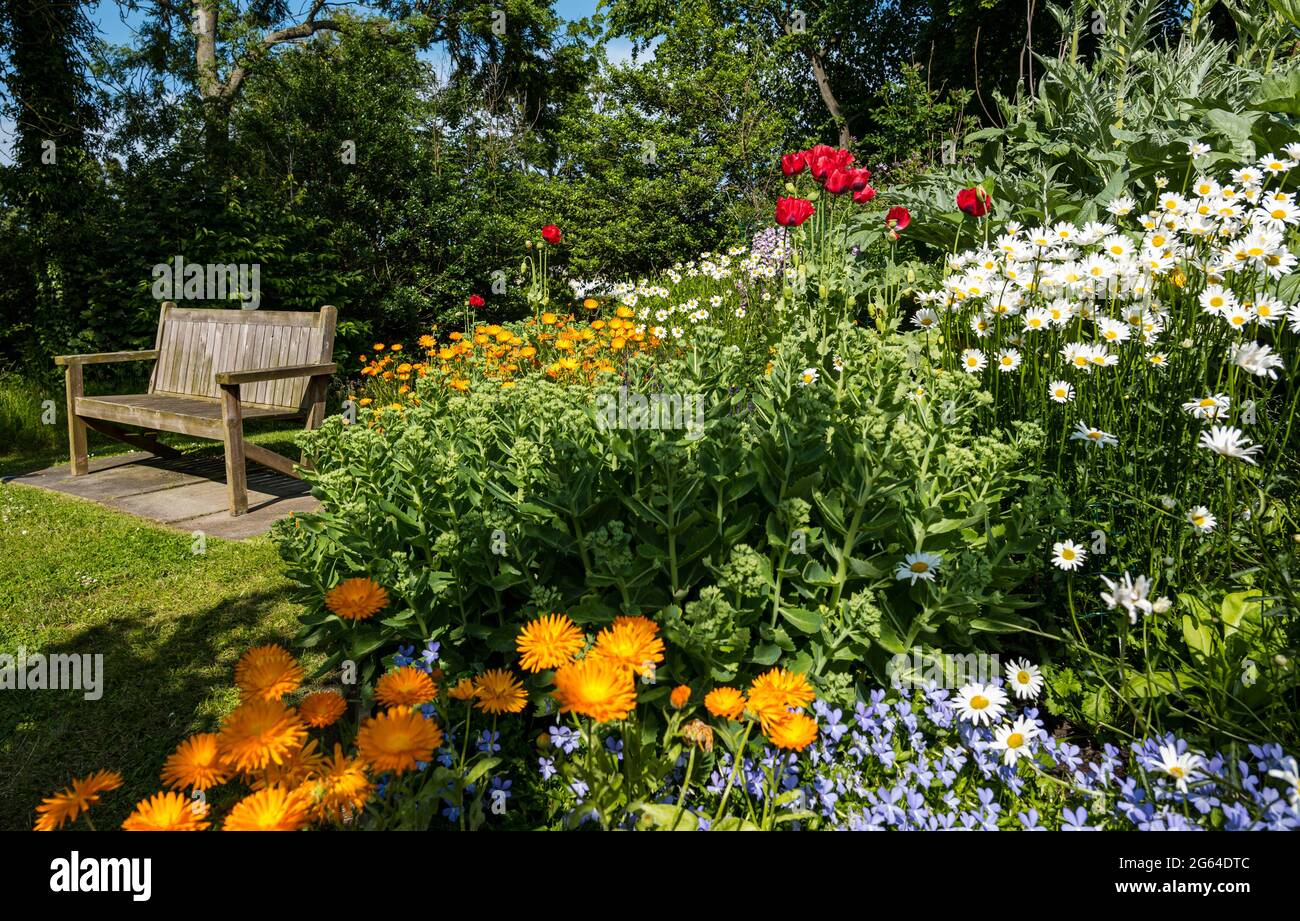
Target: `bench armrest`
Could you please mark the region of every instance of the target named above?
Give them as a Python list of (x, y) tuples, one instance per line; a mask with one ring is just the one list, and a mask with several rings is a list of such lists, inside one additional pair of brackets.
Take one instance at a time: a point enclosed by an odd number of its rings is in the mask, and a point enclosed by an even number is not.
[(218, 385), (227, 386), (286, 378), (326, 376), (333, 374), (337, 369), (337, 364), (331, 363), (285, 366), (281, 367), (221, 372), (216, 373), (215, 380)]
[(159, 356), (159, 350), (128, 351), (55, 356), (54, 361), (57, 366), (111, 363), (116, 362), (148, 360), (156, 360)]

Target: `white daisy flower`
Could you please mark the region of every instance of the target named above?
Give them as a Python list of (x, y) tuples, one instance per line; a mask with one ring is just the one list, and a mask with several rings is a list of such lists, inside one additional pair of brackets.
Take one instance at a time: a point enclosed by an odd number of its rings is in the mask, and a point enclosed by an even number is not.
[(1132, 624), (1136, 624), (1139, 612), (1147, 617), (1153, 613), (1154, 607), (1148, 597), (1151, 587), (1151, 581), (1144, 575), (1139, 575), (1135, 580), (1126, 570), (1119, 579), (1113, 580), (1105, 576), (1100, 577), (1109, 590), (1099, 594), (1110, 610), (1122, 608), (1126, 611)]
[(1189, 778), (1199, 771), (1202, 759), (1197, 755), (1190, 752), (1179, 753), (1176, 746), (1172, 744), (1166, 744), (1159, 748), (1160, 760), (1152, 763), (1155, 768), (1163, 771), (1175, 780), (1177, 788), (1180, 792), (1187, 792)]
[(800, 375), (799, 380), (800, 384), (806, 386), (816, 383), (819, 378), (819, 372), (814, 368), (809, 367), (803, 370)]
[(1055, 402), (1059, 404), (1064, 404), (1070, 402), (1074, 399), (1075, 393), (1073, 386), (1068, 382), (1061, 380), (1055, 380), (1049, 383), (1049, 397)]
[(987, 359), (985, 355), (981, 350), (975, 349), (965, 349), (961, 355), (961, 363), (964, 370), (968, 373), (974, 374), (983, 371), (987, 366)]
[(1013, 724), (1000, 726), (995, 730), (992, 748), (1002, 751), (1003, 764), (1014, 765), (1019, 758), (1029, 754), (1028, 744), (1036, 739), (1040, 731), (1036, 724), (1022, 715)]
[(1217, 524), (1217, 520), (1207, 507), (1203, 506), (1195, 506), (1187, 513), (1187, 519), (1198, 532), (1207, 533), (1213, 531)]
[(911, 584), (915, 584), (918, 580), (933, 581), (937, 570), (942, 562), (942, 557), (938, 554), (923, 551), (909, 554), (898, 564), (895, 573), (896, 580), (910, 580)]
[(1036, 698), (1043, 688), (1044, 683), (1040, 668), (1036, 665), (1032, 664), (1026, 659), (1012, 660), (1005, 668), (1006, 680), (1016, 697), (1020, 699), (1031, 699)]
[(1225, 457), (1243, 460), (1253, 465), (1257, 465), (1254, 455), (1262, 450), (1262, 446), (1253, 444), (1250, 439), (1246, 438), (1241, 430), (1230, 426), (1215, 425), (1201, 433), (1198, 445)]
[(1300, 771), (1295, 758), (1287, 758), (1279, 769), (1273, 769), (1268, 772), (1269, 776), (1283, 781), (1287, 786), (1288, 798), (1293, 809), (1300, 809)]
[(1022, 361), (1021, 354), (1017, 349), (1011, 348), (1007, 348), (999, 351), (997, 358), (998, 362), (998, 371), (1005, 373), (1009, 373), (1014, 371), (1020, 366)]
[(1053, 544), (1053, 552), (1052, 563), (1061, 570), (1072, 571), (1082, 567), (1088, 555), (1083, 547), (1072, 540), (1068, 539)]
[(1080, 440), (1092, 445), (1109, 446), (1117, 445), (1118, 441), (1116, 437), (1099, 429), (1087, 426), (1084, 422), (1080, 421), (1070, 436), (1070, 440)]
[(1231, 400), (1227, 394), (1219, 393), (1188, 401), (1182, 404), (1183, 409), (1199, 419), (1217, 419), (1226, 417), (1230, 408)]
[(959, 717), (975, 725), (990, 725), (1002, 719), (1008, 699), (1006, 693), (996, 686), (972, 683), (962, 687), (953, 702), (953, 706)]
[(1255, 376), (1266, 376), (1273, 380), (1278, 379), (1276, 369), (1285, 367), (1282, 358), (1273, 352), (1267, 343), (1248, 342), (1232, 346), (1231, 360), (1240, 367)]

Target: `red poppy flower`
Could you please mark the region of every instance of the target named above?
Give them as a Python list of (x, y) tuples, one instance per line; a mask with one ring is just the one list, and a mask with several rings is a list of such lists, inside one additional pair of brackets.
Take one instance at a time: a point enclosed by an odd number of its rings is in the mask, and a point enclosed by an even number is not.
[(991, 209), (991, 197), (988, 192), (981, 187), (976, 186), (962, 190), (957, 193), (956, 200), (957, 205), (962, 212), (977, 218), (985, 216)]
[(853, 197), (854, 202), (860, 204), (866, 204), (873, 200), (877, 194), (877, 190), (867, 184), (865, 187), (858, 191), (854, 192)]
[(781, 161), (781, 167), (784, 175), (788, 177), (796, 175), (803, 171), (808, 165), (805, 152), (788, 153), (782, 156)]
[(805, 199), (790, 197), (778, 198), (776, 205), (776, 222), (783, 226), (798, 227), (814, 213), (815, 209), (811, 202)]
[(849, 190), (853, 184), (854, 178), (853, 172), (841, 169), (836, 169), (827, 176), (824, 185), (825, 189), (832, 194), (837, 195)]
[(473, 308), (479, 308), (485, 306), (485, 301), (483, 297), (477, 294), (473, 294), (469, 296), (468, 301), (469, 306)]
[(900, 206), (895, 206), (890, 208), (886, 215), (885, 222), (888, 229), (895, 231), (900, 231), (905, 229), (910, 223), (910, 213), (907, 208)]
[(558, 245), (562, 239), (562, 234), (559, 228), (553, 224), (548, 224), (542, 228), (542, 236), (545, 242), (551, 245)]

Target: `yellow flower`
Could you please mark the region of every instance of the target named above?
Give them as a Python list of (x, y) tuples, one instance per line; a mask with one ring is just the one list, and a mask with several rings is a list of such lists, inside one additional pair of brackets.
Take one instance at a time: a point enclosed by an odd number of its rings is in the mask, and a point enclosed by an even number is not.
[(254, 793), (246, 797), (233, 807), (227, 817), (223, 826), (223, 831), (297, 831), (305, 827), (309, 819), (310, 800), (307, 791), (276, 785)]
[(478, 699), (475, 706), (490, 714), (515, 713), (522, 711), (527, 703), (527, 694), (513, 675), (503, 669), (493, 669), (484, 672), (475, 682), (475, 692)]
[(272, 644), (248, 650), (237, 663), (235, 671), (235, 681), (240, 690), (243, 699), (279, 700), (299, 687), (305, 673), (291, 654), (279, 645)]
[(677, 709), (683, 708), (689, 700), (691, 696), (691, 688), (687, 685), (679, 685), (673, 689), (670, 695), (670, 702), (673, 707)]
[(449, 696), (460, 701), (468, 701), (474, 699), (476, 695), (475, 683), (469, 678), (463, 678), (449, 690)]
[(570, 663), (582, 649), (585, 643), (585, 636), (565, 614), (551, 614), (534, 620), (523, 627), (515, 642), (520, 655), (520, 667), (529, 672), (538, 672), (559, 667)]
[(745, 708), (745, 702), (744, 697), (738, 689), (730, 687), (719, 687), (709, 692), (704, 699), (705, 706), (709, 713), (718, 718), (733, 720), (739, 720), (743, 715)]
[(375, 691), (375, 699), (386, 707), (412, 707), (431, 701), (436, 697), (437, 687), (427, 673), (409, 665), (386, 674), (378, 680)]
[(599, 308), (599, 303), (595, 298), (587, 297), (582, 301), (584, 309), (593, 310)]
[(98, 803), (101, 794), (121, 787), (124, 781), (118, 772), (102, 770), (95, 772), (80, 780), (74, 779), (71, 785), (63, 791), (43, 800), (37, 808), (38, 819), (34, 827), (34, 831), (55, 831), (68, 822), (75, 822), (79, 815)]
[(346, 580), (333, 588), (325, 596), (326, 607), (341, 618), (353, 620), (361, 620), (368, 619), (388, 604), (388, 596), (385, 589), (368, 578), (360, 577)]
[(777, 722), (767, 729), (768, 738), (775, 747), (786, 750), (801, 751), (817, 739), (818, 727), (814, 719), (802, 713), (789, 713), (785, 719)]
[(122, 825), (124, 831), (142, 832), (157, 831), (201, 831), (207, 829), (210, 823), (203, 820), (207, 817), (209, 809), (208, 804), (197, 798), (188, 798), (183, 793), (165, 792), (138, 802), (135, 809)]
[(335, 743), (334, 754), (308, 782), (307, 787), (311, 794), (313, 811), (319, 818), (342, 820), (358, 813), (363, 809), (372, 791), (372, 786), (366, 774), (364, 763), (361, 759), (346, 757), (340, 744)]
[(356, 742), (357, 753), (376, 771), (400, 774), (415, 768), (417, 762), (430, 762), (434, 751), (442, 745), (443, 735), (438, 726), (415, 710), (389, 710), (367, 719), (361, 726)]
[(202, 791), (221, 784), (228, 780), (229, 772), (220, 762), (217, 733), (200, 733), (183, 740), (165, 762), (161, 776), (163, 782), (173, 788), (189, 788)]
[(770, 732), (774, 725), (787, 719), (791, 710), (807, 706), (814, 698), (814, 692), (804, 675), (779, 668), (774, 668), (755, 679), (752, 683), (748, 696), (748, 709), (759, 719), (764, 732)]
[(603, 659), (630, 669), (643, 677), (653, 678), (656, 666), (664, 660), (664, 643), (657, 635), (658, 627), (650, 620), (640, 617), (623, 617), (615, 620), (613, 624), (598, 634), (592, 653), (593, 657)]
[(306, 729), (298, 715), (279, 701), (265, 701), (254, 699), (242, 704), (226, 717), (218, 736), (218, 747), (223, 763), (240, 771), (254, 771), (272, 763), (278, 764), (294, 756), (302, 747), (306, 734)]
[(556, 673), (554, 696), (560, 704), (561, 713), (574, 713), (587, 716), (599, 722), (625, 719), (636, 706), (636, 696), (633, 676), (630, 670), (606, 659), (590, 657), (562, 666)]
[(335, 691), (322, 691), (310, 694), (300, 702), (299, 713), (308, 726), (315, 728), (325, 728), (336, 722), (346, 710), (346, 703), (342, 695)]
[(249, 786), (254, 790), (261, 790), (274, 785), (280, 785), (291, 788), (297, 787), (320, 768), (324, 761), (324, 757), (315, 739), (308, 741), (294, 753), (280, 764), (268, 764), (250, 781)]

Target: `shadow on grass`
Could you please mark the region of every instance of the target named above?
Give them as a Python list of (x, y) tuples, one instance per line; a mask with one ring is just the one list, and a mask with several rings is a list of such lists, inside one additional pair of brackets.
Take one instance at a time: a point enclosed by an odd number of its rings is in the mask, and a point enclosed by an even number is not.
[[(240, 654), (253, 646), (286, 639), (265, 617), (268, 609), (292, 602), (290, 585), (229, 600), (180, 617), (167, 617), (146, 609), (136, 616), (113, 616), (40, 651), (45, 653), (102, 654), (102, 698), (86, 701), (81, 691), (5, 691), (0, 699), (0, 830), (31, 829), (39, 801), (89, 772), (100, 769), (120, 770), (125, 782), (122, 788), (105, 795), (90, 815), (98, 829), (117, 829), (138, 801), (163, 789), (159, 776), (165, 759), (186, 734), (214, 729), (221, 715), (237, 701), (232, 672)], [(221, 791), (215, 791), (212, 802), (222, 804)]]

